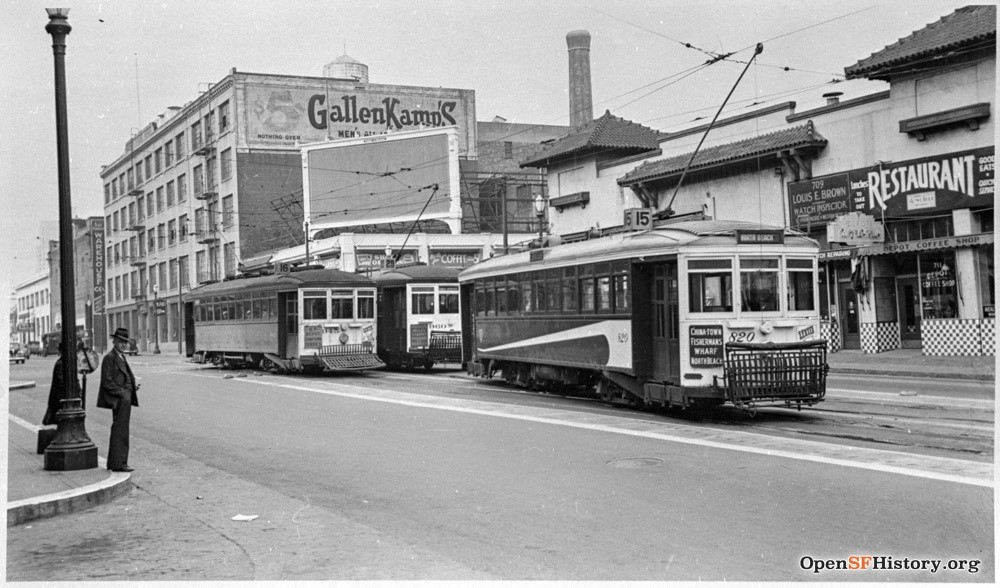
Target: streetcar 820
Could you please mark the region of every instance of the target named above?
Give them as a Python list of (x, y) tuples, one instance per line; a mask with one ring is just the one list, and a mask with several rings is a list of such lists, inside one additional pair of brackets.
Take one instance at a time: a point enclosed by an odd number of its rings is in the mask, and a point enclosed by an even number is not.
[(509, 382), (534, 389), (592, 391), (605, 401), (641, 406), (694, 407), (729, 403), (745, 409), (764, 404), (807, 406), (824, 400), (826, 384), (826, 341), (820, 338), (817, 279), (818, 244), (795, 230), (733, 221), (692, 220), (667, 223), (642, 232), (626, 232), (493, 258), (469, 267), (459, 275), (467, 337), (465, 350), (467, 371), (487, 378), (499, 374)]

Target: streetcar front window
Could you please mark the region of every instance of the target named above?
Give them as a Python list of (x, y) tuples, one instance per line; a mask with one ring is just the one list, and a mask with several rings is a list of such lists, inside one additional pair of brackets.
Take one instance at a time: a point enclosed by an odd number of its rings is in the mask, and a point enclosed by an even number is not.
[(354, 319), (354, 292), (351, 290), (331, 290), (331, 306), (330, 319)]
[(305, 291), (303, 294), (303, 305), (302, 310), (303, 320), (324, 320), (328, 319), (327, 298), (326, 291)]
[(357, 298), (357, 319), (373, 319), (375, 316), (375, 295), (374, 291), (359, 291)]
[[(411, 298), (412, 314), (416, 315), (425, 314), (434, 314), (434, 291), (432, 287), (428, 288), (421, 288), (413, 287)], [(493, 311), (492, 295), (493, 291), (491, 283), (487, 283), (486, 298), (484, 303), (486, 310)]]
[[(439, 306), (441, 314), (455, 314), (459, 313), (459, 288), (450, 286), (441, 286), (439, 294)], [(502, 300), (501, 304), (506, 310), (506, 291), (501, 295)]]
[(793, 311), (814, 311), (814, 287), (815, 279), (814, 274), (813, 261), (808, 259), (786, 259), (788, 287), (788, 310)]
[(740, 284), (741, 300), (741, 311), (746, 312), (760, 311), (765, 312), (772, 312), (779, 311), (778, 278), (778, 258), (741, 258), (741, 280)]
[(732, 288), (733, 284), (731, 268), (733, 262), (728, 259), (708, 259), (706, 260), (689, 260), (688, 265), (688, 272), (689, 312), (696, 313), (719, 312), (732, 312)]

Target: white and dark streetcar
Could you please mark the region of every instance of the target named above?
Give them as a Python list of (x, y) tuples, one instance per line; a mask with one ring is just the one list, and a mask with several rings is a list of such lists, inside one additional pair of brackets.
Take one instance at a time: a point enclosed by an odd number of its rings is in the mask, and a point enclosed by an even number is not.
[(184, 295), (185, 309), (194, 338), (188, 344), (195, 361), (230, 367), (253, 367), (286, 371), (353, 371), (384, 367), (377, 355), (376, 306), (376, 288), (374, 282), (366, 276), (329, 269), (306, 269), (301, 271), (230, 280), (201, 286)]
[(416, 264), (384, 270), (372, 276), (379, 292), (378, 321), (378, 355), (389, 368), (405, 367), (430, 369), (435, 363), (461, 363), (462, 340), (458, 277), (459, 270), (448, 267)]
[(641, 406), (694, 407), (730, 403), (741, 408), (772, 404), (800, 407), (823, 401), (826, 387), (826, 341), (820, 338), (817, 279), (818, 243), (794, 230), (740, 222), (693, 220), (665, 223), (643, 232), (622, 233), (492, 258), (461, 272), (465, 366), (470, 373), (489, 378), (498, 374), (511, 383), (535, 389), (564, 390), (591, 389), (605, 401)]

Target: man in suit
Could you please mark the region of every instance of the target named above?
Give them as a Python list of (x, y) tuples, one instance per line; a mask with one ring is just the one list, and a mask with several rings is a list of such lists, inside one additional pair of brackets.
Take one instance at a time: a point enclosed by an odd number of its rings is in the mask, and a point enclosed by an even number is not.
[(107, 469), (118, 472), (130, 472), (135, 470), (128, 465), (129, 441), (129, 427), (131, 407), (138, 406), (137, 395), (138, 385), (127, 361), (125, 352), (128, 347), (129, 338), (127, 328), (117, 328), (112, 338), (113, 347), (104, 357), (101, 363), (101, 380), (96, 407), (113, 409), (113, 421), (107, 460)]

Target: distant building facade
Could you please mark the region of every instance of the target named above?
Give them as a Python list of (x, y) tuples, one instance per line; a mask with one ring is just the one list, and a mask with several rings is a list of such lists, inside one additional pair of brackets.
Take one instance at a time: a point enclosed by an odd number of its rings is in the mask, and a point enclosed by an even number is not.
[(15, 286), (12, 297), (17, 315), (16, 322), (12, 324), (12, 340), (22, 343), (27, 343), (31, 341), (41, 341), (42, 335), (53, 330), (53, 326), (50, 313), (51, 294), (49, 275), (47, 271), (38, 274), (34, 277)]

